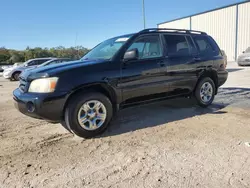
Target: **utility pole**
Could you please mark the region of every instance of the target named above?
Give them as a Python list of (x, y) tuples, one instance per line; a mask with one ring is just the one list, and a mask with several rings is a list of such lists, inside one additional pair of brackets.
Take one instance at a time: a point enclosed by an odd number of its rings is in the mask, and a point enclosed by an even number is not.
[(75, 43), (75, 48), (77, 51), (77, 59), (79, 59), (79, 50), (77, 46), (78, 34), (78, 32), (76, 32)]
[(78, 32), (76, 32), (75, 39), (75, 49), (77, 45), (78, 33)]
[(145, 11), (145, 4), (144, 0), (142, 0), (143, 8), (143, 17), (144, 29), (146, 28), (146, 24)]

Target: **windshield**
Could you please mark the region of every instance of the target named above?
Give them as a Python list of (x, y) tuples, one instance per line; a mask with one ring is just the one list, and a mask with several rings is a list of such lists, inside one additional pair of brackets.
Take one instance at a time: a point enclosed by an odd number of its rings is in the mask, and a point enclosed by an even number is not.
[(132, 35), (125, 35), (127, 36), (118, 37), (107, 40), (101, 43), (84, 56), (83, 57), (81, 60), (92, 59), (111, 59), (115, 54), (126, 42)]
[(245, 51), (246, 53), (250, 53), (250, 47), (248, 47)]
[(20, 65), (21, 66), (28, 66), (28, 63), (32, 60), (29, 60), (25, 62)]

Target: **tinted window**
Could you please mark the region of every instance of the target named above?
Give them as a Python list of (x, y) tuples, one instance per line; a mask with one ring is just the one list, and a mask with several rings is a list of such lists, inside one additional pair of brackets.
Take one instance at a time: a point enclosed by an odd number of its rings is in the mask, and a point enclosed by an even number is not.
[(157, 36), (143, 36), (145, 37), (141, 37), (134, 42), (129, 48), (128, 50), (135, 49), (135, 48), (138, 49), (139, 55), (139, 59), (143, 59), (152, 58), (160, 57), (162, 56), (162, 52), (159, 37)]
[(49, 60), (47, 59), (43, 59), (41, 60), (34, 60), (28, 63), (28, 66), (32, 66), (39, 65)]
[(195, 36), (193, 37), (198, 47), (201, 54), (209, 54), (214, 53), (214, 48), (213, 50), (212, 46), (207, 39), (207, 37), (201, 36)]
[(181, 35), (164, 35), (164, 36), (167, 46), (168, 55), (173, 56), (185, 56), (190, 55), (190, 52), (188, 43), (185, 36)]
[(36, 62), (34, 60), (29, 62), (26, 64), (29, 66), (35, 65)]
[(196, 49), (193, 41), (190, 36), (187, 36), (186, 39), (187, 39), (190, 51), (192, 54), (197, 54), (197, 49)]
[(49, 59), (41, 59), (43, 60), (38, 60), (37, 63), (37, 65), (39, 65), (45, 62), (51, 60)]

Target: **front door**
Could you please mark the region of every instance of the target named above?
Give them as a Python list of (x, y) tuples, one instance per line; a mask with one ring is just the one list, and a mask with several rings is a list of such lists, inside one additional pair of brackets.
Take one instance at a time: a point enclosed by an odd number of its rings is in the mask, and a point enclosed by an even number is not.
[(162, 46), (159, 35), (157, 34), (148, 35), (140, 36), (136, 39), (128, 49), (129, 50), (137, 48), (139, 53), (139, 57), (137, 60), (133, 60), (122, 64), (122, 68), (121, 69), (122, 73), (122, 77), (120, 81), (119, 85), (122, 90), (123, 96), (123, 101), (126, 103), (142, 100), (143, 97), (149, 97), (154, 94), (161, 93), (163, 87), (163, 81), (161, 75), (162, 74), (159, 68), (164, 65), (164, 61), (163, 57)]

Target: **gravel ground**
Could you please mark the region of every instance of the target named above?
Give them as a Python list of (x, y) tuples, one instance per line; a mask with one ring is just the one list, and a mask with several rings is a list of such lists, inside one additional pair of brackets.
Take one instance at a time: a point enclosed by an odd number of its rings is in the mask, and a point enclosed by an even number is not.
[(220, 90), (212, 106), (206, 109), (199, 108), (189, 99), (178, 99), (127, 109), (120, 112), (106, 132), (98, 138), (86, 140), (74, 136), (69, 133), (59, 124), (52, 124), (24, 116), (13, 107), (12, 92), (17, 86), (18, 82), (10, 82), (0, 77), (0, 188), (13, 187), (124, 187), (203, 187), (221, 187), (250, 187), (250, 144), (250, 99), (250, 67), (239, 68), (232, 62), (228, 68), (230, 74), (227, 82)]

